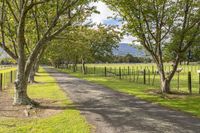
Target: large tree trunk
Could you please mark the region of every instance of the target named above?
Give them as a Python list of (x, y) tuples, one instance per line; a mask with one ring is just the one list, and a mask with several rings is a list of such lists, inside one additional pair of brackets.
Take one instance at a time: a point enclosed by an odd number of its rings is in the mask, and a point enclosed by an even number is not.
[[(173, 64), (173, 67), (169, 75), (167, 77), (164, 70), (165, 69), (160, 69), (159, 74), (160, 72), (161, 82), (161, 89), (163, 93), (169, 93), (167, 94), (171, 93), (171, 88), (170, 87), (171, 81), (173, 78), (177, 70), (180, 59), (178, 55), (177, 55), (176, 59)], [(159, 65), (158, 66), (159, 68)]]
[(30, 99), (27, 94), (27, 88), (28, 80), (28, 76), (25, 75), (24, 69), (22, 64), (24, 64), (24, 61), (23, 61), (19, 59), (18, 67), (17, 72), (17, 77), (15, 82), (14, 93), (14, 100), (13, 104), (16, 105), (28, 105), (36, 103)]
[(161, 88), (162, 93), (170, 93), (170, 89), (171, 91), (170, 86), (170, 80), (166, 77), (164, 69), (160, 69), (159, 72), (160, 76)]
[(162, 93), (170, 93), (171, 89), (170, 88), (170, 80), (166, 79), (165, 80), (161, 80), (161, 87)]
[(27, 92), (27, 82), (24, 76), (20, 76), (20, 78), (17, 78), (16, 82), (15, 80), (15, 84), (14, 93), (15, 91), (14, 96), (14, 103), (12, 104), (17, 105), (25, 105), (30, 104), (32, 103), (30, 98), (28, 97)]
[(22, 15), (20, 19), (19, 25), (17, 31), (17, 37), (18, 51), (19, 55), (18, 62), (17, 77), (15, 82), (14, 95), (14, 100), (13, 104), (16, 105), (23, 105), (32, 104), (32, 100), (28, 97), (27, 92), (27, 88), (28, 78), (25, 73), (26, 58), (25, 53), (24, 46), (26, 45), (26, 41), (24, 36), (25, 22), (25, 13), (20, 14)]
[(18, 71), (17, 78), (15, 82), (14, 95), (14, 100), (13, 104), (16, 105), (34, 105), (32, 106), (38, 105), (38, 103), (29, 98), (27, 92), (28, 79), (26, 75), (23, 74)]

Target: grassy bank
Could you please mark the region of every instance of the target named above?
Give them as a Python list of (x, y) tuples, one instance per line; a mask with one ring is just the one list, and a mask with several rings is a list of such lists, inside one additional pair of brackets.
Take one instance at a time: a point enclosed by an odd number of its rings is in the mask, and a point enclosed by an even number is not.
[(67, 98), (65, 94), (60, 89), (54, 78), (53, 78), (46, 73), (44, 69), (40, 69), (40, 73), (36, 77), (36, 81), (40, 83), (30, 85), (28, 88), (28, 93), (31, 98), (38, 99), (50, 100), (54, 100), (58, 101), (60, 108), (64, 107), (68, 108), (66, 109), (64, 108), (61, 112), (52, 116), (44, 118), (22, 118), (18, 119), (10, 118), (1, 118), (1, 115), (0, 118), (0, 132), (3, 133), (56, 133), (89, 133), (90, 131), (90, 126), (87, 124), (85, 119), (81, 116), (79, 111), (69, 107), (73, 106), (72, 105), (71, 101)]
[(199, 111), (200, 105), (200, 95), (194, 94), (196, 95), (164, 95), (156, 93), (155, 92), (160, 89), (152, 86), (134, 83), (126, 80), (119, 80), (118, 78), (108, 77), (99, 76), (91, 74), (87, 75), (82, 75), (80, 72), (74, 73), (68, 70), (63, 70), (65, 69), (61, 70), (59, 70), (68, 73), (71, 75), (84, 79), (88, 81), (100, 84), (110, 88), (111, 89), (121, 92), (130, 94), (142, 99), (168, 107), (174, 109), (190, 113), (196, 116), (200, 117), (200, 109)]

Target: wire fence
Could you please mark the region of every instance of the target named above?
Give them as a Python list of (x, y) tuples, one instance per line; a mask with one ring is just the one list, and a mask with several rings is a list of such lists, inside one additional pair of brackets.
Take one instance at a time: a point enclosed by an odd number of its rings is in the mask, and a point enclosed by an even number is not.
[[(98, 66), (86, 66), (85, 69), (85, 75), (92, 75), (96, 76), (107, 77), (116, 78), (120, 80), (127, 80), (127, 81), (139, 84), (143, 84), (154, 87), (155, 88), (160, 88), (160, 76), (155, 65), (149, 66), (140, 65), (138, 66), (128, 66), (118, 67), (114, 66), (108, 67)], [(172, 91), (180, 91), (186, 93), (200, 94), (200, 65), (193, 65), (191, 66), (180, 66), (180, 67), (173, 78), (171, 82), (171, 85)], [(68, 69), (73, 72), (78, 72), (83, 73), (82, 67), (79, 65), (75, 67), (69, 64)], [(169, 74), (173, 67), (169, 65), (164, 67), (167, 76)]]
[(16, 70), (7, 70), (4, 72), (0, 72), (0, 91), (4, 91), (2, 90), (9, 88), (14, 82), (16, 78)]

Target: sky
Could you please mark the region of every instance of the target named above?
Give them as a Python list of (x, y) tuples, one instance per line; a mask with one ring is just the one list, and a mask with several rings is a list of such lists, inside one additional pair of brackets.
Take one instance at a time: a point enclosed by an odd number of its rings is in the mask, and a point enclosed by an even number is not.
[[(107, 17), (114, 17), (116, 13), (110, 10), (106, 4), (102, 2), (95, 2), (97, 3), (93, 3), (92, 5), (97, 7), (97, 10), (101, 13), (99, 14), (94, 14), (91, 16), (91, 20), (96, 23), (98, 24), (102, 23), (100, 24), (114, 25), (118, 25), (120, 27), (122, 26), (121, 22), (118, 21)], [(135, 39), (131, 36), (124, 35), (126, 36), (123, 37), (125, 38), (121, 40), (121, 43), (130, 43)]]

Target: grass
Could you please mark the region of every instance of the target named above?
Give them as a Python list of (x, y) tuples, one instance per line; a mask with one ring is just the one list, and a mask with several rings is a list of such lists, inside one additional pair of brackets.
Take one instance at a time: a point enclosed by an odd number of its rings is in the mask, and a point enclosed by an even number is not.
[(168, 107), (172, 109), (179, 110), (185, 112), (187, 112), (193, 115), (200, 117), (200, 109), (199, 111), (200, 105), (200, 95), (194, 94), (196, 95), (164, 95), (156, 93), (154, 92), (160, 89), (159, 88), (155, 86), (145, 85), (132, 82), (130, 82), (127, 80), (119, 80), (118, 78), (110, 77), (106, 77), (92, 74), (84, 75), (79, 72), (75, 73), (71, 72), (71, 71), (62, 69), (61, 71), (65, 72), (82, 79), (102, 85), (114, 90), (132, 95), (144, 100), (150, 101), (151, 102), (156, 103), (160, 105)]
[[(30, 118), (22, 119), (24, 118), (19, 119), (9, 118), (1, 118), (0, 116), (0, 132), (3, 133), (89, 133), (90, 131), (90, 125), (88, 125), (84, 117), (81, 116), (79, 111), (74, 109), (66, 109), (60, 113), (54, 115), (46, 118)], [(28, 93), (31, 98), (40, 99), (58, 100), (61, 107), (62, 106), (71, 106), (72, 103), (60, 89), (54, 78), (53, 78), (48, 74), (46, 73), (44, 69), (40, 69), (40, 73), (36, 77), (36, 81), (40, 82), (37, 84), (32, 85), (28, 86)]]
[(3, 69), (0, 69), (0, 73), (4, 73), (16, 70), (16, 68), (7, 68)]
[[(117, 73), (119, 74), (119, 68), (121, 68), (122, 76), (123, 79), (130, 80), (131, 78), (132, 82), (135, 78), (135, 82), (142, 84), (143, 84), (144, 80), (143, 77), (143, 72), (145, 68), (146, 72), (146, 82), (152, 86), (152, 83), (155, 88), (160, 88), (160, 78), (159, 74), (154, 74), (157, 69), (155, 65), (156, 64), (151, 63), (149, 64), (90, 64), (86, 65), (89, 73), (93, 73), (95, 66), (96, 73), (99, 73), (99, 75), (104, 75), (104, 67), (106, 67), (108, 72)], [(193, 93), (198, 94), (199, 92), (199, 76), (197, 72), (197, 70), (200, 70), (200, 66), (199, 64), (196, 64), (192, 65), (179, 65), (179, 68), (183, 68), (183, 69), (179, 75), (180, 77), (180, 81), (179, 90), (178, 87), (178, 73), (176, 73), (171, 83), (172, 91), (180, 91), (186, 93), (188, 93), (189, 92), (188, 87), (188, 72), (190, 71), (192, 75), (192, 89)], [(164, 65), (165, 72), (168, 72), (172, 70), (172, 67), (170, 63)], [(130, 75), (127, 75), (128, 71), (128, 67), (129, 69)], [(78, 65), (78, 69), (80, 70), (81, 65)], [(155, 80), (154, 78), (155, 75)], [(153, 83), (154, 80), (154, 85)], [(138, 73), (139, 71), (139, 75)]]

